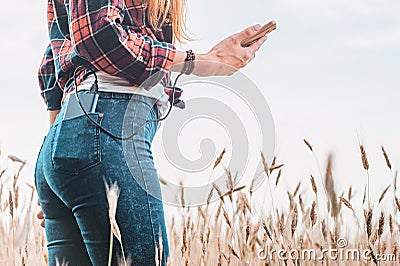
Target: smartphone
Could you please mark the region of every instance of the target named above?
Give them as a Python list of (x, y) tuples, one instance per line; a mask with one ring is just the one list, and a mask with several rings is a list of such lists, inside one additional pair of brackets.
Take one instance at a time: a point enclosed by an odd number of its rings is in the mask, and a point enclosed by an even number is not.
[(258, 30), (254, 35), (242, 40), (241, 45), (243, 47), (247, 47), (249, 46), (261, 38), (265, 36), (277, 28), (276, 23), (275, 21), (270, 21)]

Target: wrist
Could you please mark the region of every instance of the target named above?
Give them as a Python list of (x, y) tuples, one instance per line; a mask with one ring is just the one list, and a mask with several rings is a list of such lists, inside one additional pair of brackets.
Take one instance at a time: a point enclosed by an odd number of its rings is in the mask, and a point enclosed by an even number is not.
[[(210, 53), (202, 54), (195, 54), (194, 69), (192, 73), (193, 75), (200, 76), (209, 76), (213, 75), (216, 71), (216, 62), (218, 62), (217, 55), (209, 52)], [(185, 61), (186, 56), (186, 52), (178, 51), (177, 52), (174, 61), (170, 69), (170, 71), (175, 72), (182, 72)]]
[(199, 76), (210, 76), (214, 75), (217, 59), (215, 55), (211, 53), (206, 53), (208, 54), (196, 54), (195, 67), (193, 73), (194, 75)]
[(196, 61), (206, 61), (210, 60), (210, 55), (208, 54), (196, 54)]
[(186, 55), (185, 62), (183, 68), (182, 73), (188, 75), (192, 74), (195, 67), (195, 62), (196, 56), (191, 49), (186, 51)]

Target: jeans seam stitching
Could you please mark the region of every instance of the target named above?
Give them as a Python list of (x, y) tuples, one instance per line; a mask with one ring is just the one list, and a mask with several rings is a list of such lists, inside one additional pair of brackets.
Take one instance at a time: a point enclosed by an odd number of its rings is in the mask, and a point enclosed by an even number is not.
[[(142, 174), (143, 180), (145, 187), (146, 200), (148, 209), (149, 216), (150, 218), (150, 222), (152, 230), (153, 242), (154, 246), (156, 247), (157, 245), (155, 237), (156, 237), (155, 234), (153, 222), (153, 218), (151, 212), (151, 207), (149, 201), (148, 189), (147, 187), (146, 180), (144, 176), (144, 172), (143, 168), (142, 163), (139, 159), (136, 145), (134, 141), (133, 140), (133, 145), (136, 158)], [(144, 134), (145, 132), (145, 128), (143, 128)], [(135, 111), (135, 115), (136, 113), (136, 112), (137, 108)]]

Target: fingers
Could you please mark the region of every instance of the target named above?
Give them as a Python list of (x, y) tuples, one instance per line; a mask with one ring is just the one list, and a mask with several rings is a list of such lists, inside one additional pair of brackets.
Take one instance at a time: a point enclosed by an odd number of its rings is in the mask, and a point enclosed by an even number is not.
[[(39, 220), (41, 220), (40, 226), (44, 228), (45, 226), (45, 220), (43, 211), (40, 209), (37, 214), (38, 215), (36, 215)], [(39, 206), (41, 205), (39, 201), (37, 203), (38, 207)]]
[(265, 41), (267, 37), (262, 37), (247, 47), (242, 47), (241, 43), (246, 39), (248, 39), (259, 31), (261, 27), (259, 24), (248, 27), (240, 32), (230, 36), (220, 42), (212, 48), (208, 54), (215, 57), (215, 62), (219, 62), (228, 66), (234, 69), (234, 71), (226, 70), (218, 70), (211, 73), (219, 73), (219, 75), (230, 75), (234, 73), (238, 70), (246, 66), (250, 61), (254, 59), (255, 53), (259, 50), (261, 46)]
[(265, 42), (267, 39), (267, 37), (265, 36), (261, 38), (254, 43), (247, 47), (245, 49), (249, 51), (254, 54), (256, 53)]
[(44, 215), (42, 210), (40, 210), (37, 214), (37, 218), (40, 219), (44, 219)]
[(42, 228), (43, 227), (44, 229), (45, 225), (45, 220), (44, 215), (42, 210), (41, 210), (37, 213), (37, 218), (40, 220), (40, 224)]
[(257, 32), (261, 27), (260, 23), (255, 25), (251, 26), (236, 34), (235, 35), (236, 38), (240, 41), (251, 36)]
[[(247, 65), (250, 61), (254, 59), (255, 55), (255, 54), (265, 42), (267, 38), (268, 37), (264, 36), (259, 39), (247, 47), (244, 47), (243, 50), (244, 53), (243, 58), (246, 63), (243, 65)], [(253, 35), (255, 32), (259, 30), (260, 26), (259, 24), (254, 26), (253, 26), (246, 29), (240, 33), (238, 34), (244, 34), (239, 38), (242, 40), (247, 37), (242, 37), (247, 35), (249, 36)]]
[(255, 55), (262, 45), (266, 40), (266, 37), (262, 37), (254, 43), (248, 47), (243, 48), (243, 53), (242, 60), (243, 58), (243, 63), (242, 67), (244, 67), (251, 61), (255, 58)]

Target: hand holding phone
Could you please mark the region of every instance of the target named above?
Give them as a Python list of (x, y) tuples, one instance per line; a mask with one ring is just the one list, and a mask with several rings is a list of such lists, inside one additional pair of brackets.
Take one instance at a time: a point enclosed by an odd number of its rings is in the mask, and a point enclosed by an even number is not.
[(262, 27), (253, 35), (241, 41), (241, 46), (244, 47), (248, 47), (259, 39), (265, 36), (277, 28), (276, 23), (275, 21), (270, 21)]

